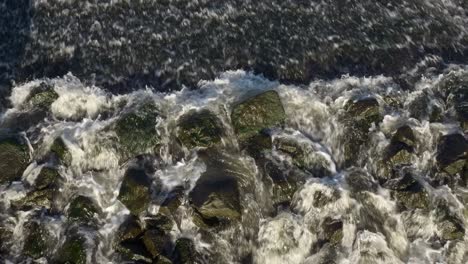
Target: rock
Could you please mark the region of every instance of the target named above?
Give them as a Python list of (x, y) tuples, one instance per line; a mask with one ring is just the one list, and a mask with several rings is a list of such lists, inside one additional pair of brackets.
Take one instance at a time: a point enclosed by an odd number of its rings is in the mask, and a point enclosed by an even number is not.
[(156, 258), (162, 254), (167, 252), (168, 248), (170, 248), (171, 244), (170, 236), (165, 232), (161, 229), (155, 228), (156, 229), (152, 229), (145, 231), (145, 232), (142, 239), (146, 248), (151, 255), (153, 259)]
[(86, 264), (87, 262), (86, 244), (85, 238), (78, 234), (68, 234), (66, 239), (64, 243), (58, 251), (57, 259), (56, 263), (79, 264)]
[(151, 101), (145, 102), (135, 110), (125, 114), (117, 120), (115, 127), (115, 131), (119, 140), (120, 146), (120, 151), (122, 156), (122, 160), (125, 161), (137, 155), (150, 153), (155, 153), (159, 145), (159, 141), (160, 139), (156, 130), (156, 126), (160, 117), (160, 115), (156, 105)]
[(132, 214), (137, 215), (142, 212), (146, 210), (150, 202), (150, 187), (151, 183), (149, 178), (144, 170), (140, 169), (130, 168), (126, 173), (123, 179), (118, 197), (119, 200), (129, 209)]
[(26, 101), (28, 105), (35, 109), (45, 110), (49, 110), (52, 103), (59, 97), (52, 87), (44, 83), (42, 83), (37, 87), (33, 88)]
[(26, 235), (24, 243), (23, 251), (22, 252), (26, 255), (34, 259), (37, 259), (42, 257), (46, 257), (47, 253), (48, 245), (50, 239), (50, 235), (45, 227), (36, 222), (30, 222), (25, 225)]
[(397, 206), (399, 211), (409, 210), (416, 209), (429, 210), (430, 203), (430, 199), (428, 194), (423, 185), (420, 184), (410, 173), (406, 173), (405, 175), (400, 178), (391, 180), (385, 183), (384, 187), (390, 189), (392, 198), (397, 199)]
[(468, 129), (468, 74), (464, 71), (456, 72), (450, 72), (450, 73), (443, 77), (439, 84), (439, 88), (444, 95), (447, 99), (449, 105), (453, 106), (463, 129)]
[(117, 232), (114, 247), (116, 251), (120, 253), (128, 259), (132, 261), (139, 261), (145, 263), (152, 263), (152, 258), (150, 254), (146, 249), (142, 239), (144, 232), (143, 228), (139, 220), (134, 216), (130, 215), (125, 221), (119, 228)]
[(72, 158), (72, 156), (70, 152), (67, 148), (62, 138), (58, 137), (59, 138), (56, 138), (52, 145), (50, 149), (51, 154), (53, 155), (58, 162), (62, 164), (67, 166), (71, 164)]
[(88, 197), (80, 195), (73, 199), (69, 206), (68, 211), (68, 219), (71, 221), (87, 224), (92, 223), (95, 219), (95, 215), (97, 215), (99, 210), (97, 206), (92, 199)]
[(424, 90), (420, 93), (416, 95), (416, 97), (407, 105), (410, 117), (420, 120), (427, 120), (431, 122), (438, 122), (442, 121), (443, 116), (442, 115), (443, 112), (442, 105), (435, 96), (429, 94), (429, 92)]
[(395, 173), (403, 167), (411, 164), (412, 159), (413, 155), (416, 145), (416, 139), (410, 126), (405, 125), (397, 129), (397, 130), (392, 137), (389, 145), (385, 148), (382, 160), (378, 164), (380, 171), (378, 174), (378, 178), (381, 183), (383, 183), (386, 181), (395, 177)]
[(463, 240), (465, 233), (464, 221), (450, 211), (450, 206), (444, 201), (440, 201), (435, 210), (435, 215), (437, 226), (439, 230), (439, 235), (442, 239), (447, 240)]
[(58, 188), (58, 186), (61, 180), (61, 177), (57, 170), (52, 168), (47, 167), (43, 167), (40, 173), (37, 177), (34, 183), (34, 185), (35, 189), (39, 190), (46, 189), (54, 189)]
[(271, 136), (266, 133), (263, 131), (259, 133), (259, 134), (252, 137), (247, 141), (246, 146), (247, 153), (251, 156), (256, 159), (258, 159), (263, 156), (263, 155), (265, 151), (269, 151), (271, 150), (273, 145)]
[(341, 241), (343, 237), (343, 223), (342, 221), (338, 219), (333, 219), (328, 217), (323, 220), (323, 221), (321, 225), (321, 232), (319, 240), (319, 244), (324, 245), (322, 244), (329, 243), (334, 246), (341, 244)]
[(20, 179), (22, 175), (28, 164), (29, 158), (29, 154), (28, 147), (20, 142), (14, 138), (9, 138), (0, 140), (0, 171), (2, 172), (0, 176), (0, 184), (5, 184)]
[(334, 202), (338, 199), (340, 195), (338, 191), (339, 190), (334, 189), (334, 191), (332, 195), (328, 195), (321, 191), (320, 190), (315, 192), (314, 194), (313, 205), (314, 207), (321, 208), (330, 203)]
[(437, 153), (436, 158), (438, 166), (441, 170), (449, 174), (449, 175), (453, 175), (461, 173), (464, 167), (466, 161), (466, 157), (468, 149), (468, 143), (463, 135), (459, 134), (450, 134), (441, 137), (438, 144), (437, 149)]
[(302, 170), (306, 171), (310, 173), (315, 177), (324, 177), (331, 176), (333, 173), (331, 168), (332, 166), (331, 162), (320, 151), (316, 151), (311, 145), (306, 143), (297, 141), (291, 138), (285, 138), (277, 137), (273, 142), (277, 150), (278, 150), (289, 155), (292, 159), (293, 164)]
[(251, 138), (259, 134), (262, 130), (282, 125), (285, 122), (286, 116), (280, 97), (276, 91), (267, 91), (250, 98), (233, 106), (231, 116), (231, 120), (239, 141), (242, 146)]
[(198, 254), (195, 248), (195, 246), (192, 240), (188, 238), (179, 238), (176, 242), (174, 253), (174, 263), (183, 264), (191, 264), (200, 263), (202, 262), (198, 260)]
[(219, 119), (215, 114), (205, 108), (204, 110), (198, 111), (191, 111), (188, 113), (183, 115), (178, 121), (178, 131), (177, 136), (180, 141), (188, 148), (201, 147), (210, 147), (219, 143), (224, 133), (223, 125)]
[(160, 212), (164, 212), (166, 214), (173, 214), (179, 207), (182, 203), (184, 198), (184, 187), (180, 186), (175, 188), (170, 192), (168, 193), (160, 207)]
[(347, 183), (351, 191), (351, 192), (356, 193), (367, 191), (372, 192), (376, 192), (378, 188), (378, 184), (371, 175), (364, 170), (362, 169), (353, 167), (349, 170), (347, 175), (346, 178)]
[(55, 195), (54, 190), (48, 189), (44, 189), (42, 190), (37, 190), (30, 192), (23, 198), (17, 201), (12, 201), (12, 208), (19, 210), (30, 210), (34, 208), (39, 208), (52, 209), (53, 202)]
[(345, 126), (345, 138), (343, 139), (344, 145), (344, 157), (345, 165), (350, 165), (357, 161), (358, 154), (363, 146), (367, 143), (369, 128), (374, 124), (379, 123), (382, 119), (380, 112), (378, 101), (372, 97), (359, 97), (350, 99), (345, 106), (345, 116), (342, 118)]
[(161, 264), (173, 264), (173, 262), (164, 256), (160, 255), (155, 262), (152, 263)]
[(232, 158), (219, 153), (200, 153), (200, 155), (205, 162), (207, 168), (206, 172), (201, 175), (192, 191), (189, 194), (190, 203), (202, 219), (211, 226), (216, 226), (220, 224), (228, 223), (241, 219), (240, 190), (240, 184), (243, 180), (242, 178), (246, 173), (241, 163)]
[[(5, 255), (6, 255), (9, 253), (9, 249), (11, 241), (13, 241), (13, 231), (3, 226), (0, 226), (0, 254)], [(1, 261), (1, 257), (0, 259)]]

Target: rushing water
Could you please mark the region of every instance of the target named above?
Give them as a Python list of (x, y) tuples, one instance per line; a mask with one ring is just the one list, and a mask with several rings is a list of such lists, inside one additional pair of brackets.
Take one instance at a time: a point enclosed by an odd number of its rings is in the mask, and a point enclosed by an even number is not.
[[(437, 224), (435, 205), (443, 201), (451, 212), (467, 223), (465, 201), (467, 190), (460, 186), (437, 185), (429, 184), (435, 165), (437, 142), (440, 135), (461, 131), (460, 125), (450, 115), (451, 108), (437, 98), (440, 81), (449, 73), (467, 74), (468, 70), (453, 64), (445, 73), (426, 75), (419, 79), (413, 90), (403, 90), (390, 78), (383, 76), (359, 77), (347, 76), (329, 81), (317, 80), (305, 86), (284, 85), (244, 71), (227, 71), (212, 81), (201, 81), (197, 90), (184, 89), (171, 93), (160, 93), (147, 89), (121, 95), (113, 95), (93, 86), (86, 86), (70, 73), (60, 78), (37, 80), (14, 87), (10, 99), (12, 106), (2, 115), (3, 125), (16, 125), (10, 119), (20, 112), (31, 89), (43, 81), (51, 86), (59, 96), (50, 107), (50, 115), (22, 133), (29, 143), (32, 160), (19, 181), (1, 187), (2, 225), (12, 232), (12, 238), (5, 242), (7, 250), (3, 257), (7, 263), (28, 263), (28, 258), (21, 253), (25, 240), (24, 225), (31, 219), (38, 219), (51, 232), (54, 243), (63, 243), (69, 223), (64, 212), (51, 214), (36, 208), (28, 211), (11, 209), (11, 202), (25, 196), (44, 164), (39, 156), (51, 146), (55, 138), (61, 137), (72, 154), (69, 166), (59, 166), (60, 176), (64, 179), (60, 186), (59, 208), (66, 208), (72, 197), (79, 194), (89, 197), (100, 207), (99, 219), (96, 230), (82, 229), (88, 241), (87, 260), (91, 263), (116, 263), (121, 261), (113, 246), (116, 232), (130, 212), (118, 199), (119, 190), (127, 165), (119, 162), (119, 152), (105, 144), (112, 132), (105, 128), (120, 117), (122, 105), (134, 106), (147, 99), (154, 101), (165, 118), (156, 128), (162, 143), (151, 179), (161, 185), (152, 187), (154, 193), (169, 192), (178, 186), (186, 186), (186, 193), (190, 192), (207, 167), (195, 150), (184, 149), (181, 160), (174, 158), (170, 145), (177, 121), (182, 115), (193, 109), (208, 109), (221, 119), (226, 131), (221, 144), (239, 164), (243, 164), (248, 170), (247, 191), (241, 193), (242, 215), (241, 223), (220, 231), (212, 231), (215, 238), (209, 241), (203, 238), (201, 229), (192, 221), (190, 205), (186, 197), (177, 211), (177, 223), (170, 232), (171, 238), (187, 237), (193, 239), (197, 251), (205, 255), (219, 255), (218, 263), (248, 263), (246, 256), (254, 263), (467, 263), (468, 236), (445, 242), (440, 242), (441, 231)], [(229, 114), (236, 103), (247, 95), (269, 90), (278, 92), (286, 114), (285, 128), (272, 131), (272, 138), (291, 138), (312, 149), (315, 154), (325, 158), (329, 177), (321, 177), (304, 170), (305, 179), (294, 194), (290, 205), (271, 213), (270, 193), (261, 180), (261, 173), (253, 158), (239, 148)], [(383, 121), (370, 128), (369, 145), (358, 158), (357, 166), (374, 182), (378, 159), (393, 132), (404, 123), (413, 129), (417, 142), (416, 155), (408, 167), (414, 171), (430, 199), (429, 210), (398, 210), (389, 190), (382, 185), (372, 190), (358, 190), (348, 178), (355, 168), (344, 163), (343, 139), (347, 136), (340, 119), (345, 103), (356, 95), (376, 97), (383, 115)], [(428, 118), (411, 118), (409, 107), (422, 93), (432, 102), (441, 103), (447, 118), (441, 122), (429, 122)], [(342, 226), (342, 236), (337, 245), (320, 243), (325, 231), (323, 225), (338, 218)], [(157, 194), (141, 217), (157, 213), (159, 208)], [(270, 153), (287, 164), (292, 161), (285, 154), (275, 149)], [(318, 192), (324, 197), (337, 197), (322, 206), (317, 206)], [(393, 109), (384, 101), (390, 95), (400, 102), (399, 107)], [(60, 247), (50, 247), (49, 256), (53, 255)], [(47, 263), (47, 258), (40, 258), (38, 263)]]

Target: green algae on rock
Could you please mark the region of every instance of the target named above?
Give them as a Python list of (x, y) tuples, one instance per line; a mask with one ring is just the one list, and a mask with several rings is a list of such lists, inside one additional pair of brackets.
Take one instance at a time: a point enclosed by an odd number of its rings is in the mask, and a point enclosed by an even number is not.
[(463, 134), (448, 134), (450, 135), (445, 135), (440, 138), (437, 148), (437, 153), (436, 157), (437, 163), (440, 169), (445, 172), (452, 176), (461, 173), (465, 165), (468, 151), (468, 143)]
[(276, 91), (267, 91), (250, 98), (233, 106), (231, 116), (231, 120), (235, 131), (241, 145), (244, 145), (248, 139), (256, 135), (265, 129), (281, 126), (285, 122), (286, 116), (280, 97)]
[(27, 103), (34, 108), (42, 110), (49, 110), (52, 103), (60, 96), (54, 91), (53, 87), (50, 86), (44, 83), (40, 83), (42, 84), (38, 87), (35, 87), (28, 96)]
[(56, 261), (56, 263), (79, 264), (87, 264), (86, 240), (82, 235), (78, 234), (69, 234), (64, 242), (59, 249)]
[(58, 162), (66, 166), (70, 165), (72, 161), (72, 156), (66, 145), (61, 137), (57, 137), (54, 141), (50, 148), (50, 152), (54, 155)]
[(33, 221), (26, 224), (25, 228), (27, 233), (24, 244), (23, 251), (26, 255), (34, 259), (38, 259), (47, 255), (48, 244), (50, 239), (50, 235), (47, 229), (42, 225), (38, 223)]
[(29, 162), (29, 154), (28, 147), (15, 138), (9, 138), (0, 140), (0, 171), (2, 172), (0, 176), (0, 184), (4, 184), (12, 182), (20, 179)]
[(183, 237), (178, 239), (177, 240), (175, 244), (174, 255), (174, 263), (187, 264), (191, 264), (200, 263), (197, 252), (195, 248), (195, 246), (192, 240), (188, 238)]
[(122, 160), (127, 160), (137, 155), (150, 153), (155, 153), (158, 148), (160, 139), (156, 130), (156, 126), (158, 123), (158, 118), (161, 117), (158, 109), (154, 102), (148, 100), (136, 109), (128, 113), (126, 113), (115, 122), (115, 132), (119, 140), (120, 150), (122, 156)]
[(151, 185), (149, 177), (146, 174), (144, 170), (138, 169), (130, 168), (125, 174), (121, 185), (119, 194), (118, 199), (129, 209), (132, 214), (137, 215), (142, 212), (145, 211), (150, 201), (150, 185)]
[(68, 220), (75, 221), (80, 223), (87, 224), (91, 223), (94, 219), (95, 215), (98, 214), (98, 207), (91, 198), (84, 196), (80, 195), (73, 199), (69, 206), (68, 211)]
[(179, 118), (178, 123), (178, 131), (177, 136), (180, 141), (188, 148), (201, 147), (210, 147), (220, 142), (224, 132), (223, 126), (219, 118), (209, 110), (205, 109), (200, 111), (195, 111), (193, 110)]

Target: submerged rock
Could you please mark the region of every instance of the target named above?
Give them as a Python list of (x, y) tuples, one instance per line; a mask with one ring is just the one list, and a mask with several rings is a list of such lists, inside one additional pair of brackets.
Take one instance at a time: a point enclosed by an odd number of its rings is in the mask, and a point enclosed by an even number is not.
[(0, 178), (0, 184), (5, 184), (20, 179), (22, 175), (28, 164), (29, 158), (29, 154), (28, 147), (15, 138), (8, 138), (0, 140), (0, 169), (1, 173)]
[(68, 219), (71, 221), (75, 221), (80, 223), (87, 224), (91, 223), (95, 220), (94, 216), (98, 214), (98, 208), (95, 204), (93, 200), (88, 197), (80, 195), (73, 199), (69, 206), (68, 211)]
[(59, 248), (56, 263), (82, 264), (87, 264), (86, 242), (85, 238), (79, 234), (71, 233), (73, 234), (67, 234), (67, 237), (63, 245)]
[(46, 257), (47, 253), (48, 246), (50, 238), (50, 234), (46, 228), (40, 224), (36, 222), (30, 222), (25, 226), (26, 234), (27, 234), (24, 242), (23, 253), (28, 256), (34, 259), (37, 259), (42, 257)]
[(450, 212), (450, 206), (444, 202), (441, 202), (435, 210), (435, 214), (440, 237), (445, 240), (463, 240), (465, 233), (464, 221), (457, 216)]
[(345, 106), (345, 114), (343, 121), (345, 125), (344, 144), (344, 160), (346, 165), (350, 165), (357, 160), (361, 149), (367, 142), (369, 130), (373, 124), (379, 123), (382, 119), (382, 118), (378, 101), (373, 97), (360, 97), (358, 98), (350, 99)]
[(353, 167), (349, 171), (346, 177), (346, 181), (350, 189), (353, 194), (358, 194), (361, 192), (366, 192), (364, 191), (372, 192), (376, 192), (378, 188), (378, 184), (370, 174), (366, 171), (362, 169)]
[(191, 264), (200, 263), (202, 262), (198, 259), (199, 257), (194, 244), (192, 240), (188, 238), (179, 238), (176, 242), (174, 252), (174, 263), (183, 264)]
[(418, 209), (429, 210), (430, 206), (430, 199), (429, 195), (423, 186), (409, 173), (404, 174), (401, 178), (390, 180), (383, 186), (391, 190), (391, 197), (397, 200), (397, 206), (400, 211), (407, 210)]
[(58, 162), (66, 166), (70, 165), (72, 160), (72, 157), (70, 152), (61, 137), (57, 137), (59, 138), (56, 138), (52, 145), (51, 144), (50, 151), (51, 153), (57, 161)]
[(319, 237), (319, 244), (322, 244), (329, 243), (334, 246), (341, 244), (341, 241), (343, 237), (343, 224), (342, 220), (329, 218), (325, 218), (321, 225), (321, 231), (322, 231)]
[(171, 246), (171, 241), (170, 237), (165, 231), (158, 228), (152, 228), (154, 229), (146, 230), (142, 238), (144, 244), (146, 248), (151, 255), (153, 259), (157, 258), (158, 257), (162, 254), (168, 251), (168, 250)]
[(403, 126), (399, 127), (392, 137), (389, 145), (385, 148), (382, 159), (379, 163), (380, 171), (378, 175), (379, 181), (383, 183), (388, 180), (394, 178), (396, 171), (407, 165), (410, 165), (412, 160), (413, 154), (415, 150), (416, 144), (416, 139), (412, 130), (407, 124)]
[(43, 167), (41, 170), (34, 183), (34, 188), (39, 190), (44, 189), (56, 189), (60, 183), (61, 181), (61, 177), (57, 170), (52, 168), (47, 167)]
[(230, 157), (221, 154), (209, 153), (200, 153), (202, 156), (207, 168), (206, 172), (201, 175), (194, 188), (189, 195), (190, 202), (201, 219), (195, 219), (198, 224), (204, 223), (210, 226), (216, 226), (220, 224), (230, 223), (241, 218), (240, 189), (240, 184), (242, 177), (246, 174), (246, 170), (241, 164)]
[(156, 105), (151, 101), (147, 101), (131, 112), (125, 114), (117, 120), (115, 127), (115, 131), (119, 140), (121, 154), (124, 161), (129, 159), (137, 155), (150, 153), (155, 153), (159, 146), (159, 141), (160, 139), (156, 130), (156, 126), (160, 117), (159, 111)]
[(34, 88), (29, 95), (27, 100), (26, 101), (27, 104), (31, 107), (35, 109), (45, 110), (49, 110), (53, 102), (59, 97), (52, 87), (47, 84), (43, 83), (42, 82), (39, 86)]
[(123, 179), (118, 197), (119, 200), (129, 209), (132, 214), (137, 215), (142, 212), (145, 211), (149, 204), (150, 200), (150, 186), (151, 184), (150, 179), (144, 170), (140, 169), (130, 168), (125, 174)]
[(137, 261), (145, 263), (152, 263), (152, 258), (149, 252), (147, 251), (142, 239), (142, 235), (144, 234), (144, 230), (139, 220), (134, 216), (129, 216), (123, 224), (119, 228), (117, 232), (114, 246), (115, 250), (121, 254), (127, 259), (131, 261)]
[(220, 142), (224, 132), (223, 126), (219, 118), (209, 110), (205, 109), (200, 111), (191, 111), (181, 117), (178, 122), (178, 131), (177, 135), (179, 140), (188, 148), (199, 147), (210, 147)]
[(468, 150), (468, 142), (462, 134), (450, 134), (441, 137), (438, 144), (437, 149), (437, 153), (436, 158), (438, 166), (441, 170), (451, 175), (455, 175), (461, 173), (465, 165), (466, 161), (466, 157)]
[(251, 138), (259, 134), (262, 130), (282, 125), (285, 122), (286, 116), (280, 97), (276, 91), (267, 91), (250, 98), (233, 106), (231, 116), (231, 120), (239, 141), (242, 146)]

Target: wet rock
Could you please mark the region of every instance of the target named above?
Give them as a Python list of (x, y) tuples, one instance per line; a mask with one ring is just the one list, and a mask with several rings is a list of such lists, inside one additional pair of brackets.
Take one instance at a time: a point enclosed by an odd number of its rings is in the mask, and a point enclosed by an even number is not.
[(430, 202), (429, 194), (428, 194), (423, 185), (418, 182), (409, 172), (400, 178), (391, 180), (385, 183), (384, 187), (390, 189), (392, 198), (397, 200), (397, 206), (399, 211), (417, 209), (429, 210)]
[(192, 240), (188, 238), (179, 238), (176, 242), (174, 252), (174, 263), (183, 264), (191, 264), (200, 263), (199, 257), (194, 244)]
[(48, 244), (50, 239), (50, 235), (48, 231), (45, 227), (40, 224), (36, 222), (30, 222), (25, 226), (26, 234), (27, 234), (24, 242), (23, 253), (31, 258), (36, 259), (43, 257), (47, 255)]
[[(153, 263), (160, 264), (173, 264), (173, 262), (171, 260), (164, 256), (160, 255)], [(177, 264), (177, 262), (175, 263)]]
[(184, 115), (179, 119), (178, 124), (178, 132), (177, 134), (179, 139), (185, 146), (189, 148), (200, 147), (210, 147), (220, 142), (222, 137), (224, 133), (223, 125), (219, 119), (215, 114), (210, 111), (205, 109), (200, 111), (192, 111)]
[(266, 131), (261, 131), (259, 134), (252, 137), (247, 141), (246, 146), (247, 153), (254, 158), (257, 159), (261, 158), (263, 156), (264, 152), (271, 150), (273, 145), (271, 136), (266, 133)]
[(40, 172), (35, 181), (34, 184), (35, 189), (40, 189), (38, 190), (45, 189), (53, 189), (57, 188), (61, 180), (61, 177), (57, 170), (52, 168), (47, 167), (43, 167)]
[(319, 190), (314, 193), (313, 206), (319, 208), (321, 208), (328, 204), (329, 204), (336, 201), (339, 197), (340, 195), (338, 191), (335, 188), (331, 196)]
[(160, 207), (160, 212), (164, 213), (165, 214), (173, 214), (179, 207), (182, 203), (184, 198), (184, 188), (180, 186), (175, 188), (170, 192), (168, 193)]
[(174, 225), (174, 221), (173, 221), (171, 216), (166, 215), (162, 213), (158, 213), (158, 214), (147, 219), (146, 220), (146, 225), (147, 229), (159, 229), (167, 233), (171, 231), (171, 230)]
[(441, 170), (451, 175), (455, 175), (462, 172), (466, 162), (466, 157), (468, 150), (468, 143), (463, 135), (459, 134), (450, 134), (441, 137), (438, 144), (437, 149), (437, 153), (436, 158), (438, 166)]
[(360, 97), (349, 100), (345, 107), (345, 115), (343, 119), (344, 125), (345, 123), (344, 154), (345, 164), (350, 165), (357, 160), (357, 158), (362, 146), (365, 145), (368, 138), (368, 132), (372, 125), (379, 123), (382, 119), (380, 112), (378, 101), (373, 97)]
[(435, 210), (435, 215), (439, 232), (440, 237), (445, 240), (463, 240), (465, 233), (464, 221), (452, 212), (450, 210), (450, 206), (444, 201), (439, 201)]
[[(7, 255), (9, 252), (9, 244), (12, 240), (13, 242), (13, 231), (3, 226), (0, 226), (0, 254), (5, 255)], [(1, 257), (0, 259), (1, 261)]]
[(284, 205), (289, 205), (294, 195), (297, 190), (301, 180), (296, 177), (292, 174), (288, 173), (286, 169), (281, 167), (276, 161), (271, 159), (264, 158), (257, 161), (257, 165), (259, 169), (264, 173), (271, 182), (271, 201), (273, 206)]
[[(244, 169), (240, 163), (230, 158), (219, 153), (200, 153), (202, 156), (207, 168), (206, 172), (201, 175), (194, 188), (189, 195), (190, 202), (201, 219), (195, 219), (202, 220), (210, 226), (216, 226), (220, 224), (226, 224), (241, 218), (240, 191), (240, 187), (241, 178), (245, 173)], [(200, 224), (200, 221), (196, 222)]]
[(145, 246), (148, 251), (151, 255), (153, 259), (158, 257), (159, 256), (164, 253), (165, 254), (171, 246), (171, 240), (169, 235), (164, 231), (158, 228), (154, 228), (146, 231), (145, 232), (142, 238)]
[(68, 219), (71, 221), (87, 224), (92, 223), (95, 219), (95, 215), (97, 215), (99, 210), (97, 206), (94, 201), (90, 198), (85, 196), (80, 195), (73, 199), (69, 206), (68, 211)]
[(442, 114), (443, 112), (442, 103), (438, 102), (437, 98), (429, 93), (429, 92), (424, 90), (420, 93), (416, 95), (416, 97), (407, 105), (410, 117), (420, 120), (427, 120), (431, 122), (441, 122), (443, 117)]
[(139, 220), (134, 216), (129, 216), (125, 221), (119, 228), (117, 232), (114, 246), (115, 250), (121, 254), (127, 259), (131, 261), (139, 261), (145, 263), (152, 263), (152, 258), (150, 254), (146, 249), (142, 239), (143, 233), (144, 235), (144, 230)]
[(379, 180), (382, 184), (387, 180), (394, 178), (396, 171), (407, 165), (410, 165), (416, 145), (416, 139), (412, 130), (410, 126), (404, 125), (397, 129), (397, 130), (392, 137), (389, 145), (385, 148), (382, 159), (379, 163), (380, 171), (378, 175)]
[(274, 143), (276, 149), (280, 151), (289, 155), (292, 159), (293, 164), (302, 170), (312, 173), (316, 177), (324, 177), (332, 175), (332, 165), (328, 159), (324, 156), (325, 154), (318, 151), (314, 150), (314, 148), (306, 143), (297, 141), (293, 139), (287, 138), (280, 138), (275, 138)]
[(340, 244), (343, 237), (343, 223), (340, 219), (325, 218), (321, 225), (321, 232), (319, 238), (319, 244), (322, 245), (326, 243), (330, 243), (331, 245), (336, 246)]
[(18, 140), (14, 138), (8, 138), (0, 140), (0, 171), (2, 172), (0, 176), (0, 184), (5, 184), (20, 179), (22, 175), (28, 164), (29, 158), (29, 154), (28, 147), (24, 144)]
[(41, 110), (50, 110), (50, 107), (53, 102), (59, 97), (52, 87), (45, 83), (41, 83), (38, 87), (33, 88), (26, 101), (26, 105), (27, 104), (34, 109)]
[(64, 243), (60, 248), (57, 253), (58, 253), (57, 258), (57, 263), (81, 264), (87, 264), (86, 242), (85, 238), (79, 234), (71, 233), (73, 234), (68, 234), (66, 239)]
[(57, 162), (67, 166), (71, 164), (72, 158), (70, 151), (67, 148), (62, 138), (58, 137), (53, 143), (50, 149), (50, 151), (53, 156), (56, 160)]
[(156, 126), (160, 117), (159, 111), (156, 105), (152, 101), (148, 101), (141, 104), (137, 109), (123, 115), (115, 124), (115, 131), (119, 140), (120, 148), (123, 162), (124, 161), (137, 155), (150, 153), (155, 153), (155, 151), (159, 146), (159, 137), (156, 130)]
[(367, 171), (357, 168), (352, 167), (354, 168), (351, 168), (346, 177), (346, 181), (351, 191), (351, 192), (356, 193), (367, 191), (372, 192), (376, 192), (378, 188), (378, 184), (374, 179)]
[(150, 201), (150, 187), (151, 183), (149, 178), (145, 171), (141, 169), (130, 168), (126, 173), (123, 179), (118, 197), (119, 200), (129, 209), (132, 214), (137, 215), (142, 212), (146, 209)]
[(231, 120), (239, 141), (242, 146), (251, 138), (259, 134), (262, 130), (282, 125), (285, 121), (286, 117), (284, 109), (277, 91), (267, 91), (250, 98), (233, 106), (233, 109), (231, 115)]
[(468, 76), (464, 70), (459, 72), (455, 71), (450, 73), (443, 77), (439, 84), (439, 88), (444, 95), (447, 99), (449, 105), (453, 106), (457, 115), (458, 119), (461, 123), (462, 128), (468, 129)]

